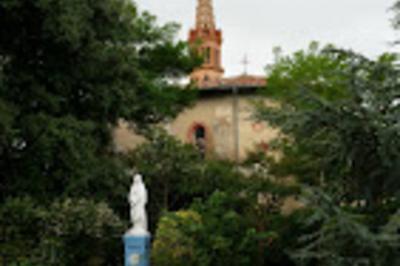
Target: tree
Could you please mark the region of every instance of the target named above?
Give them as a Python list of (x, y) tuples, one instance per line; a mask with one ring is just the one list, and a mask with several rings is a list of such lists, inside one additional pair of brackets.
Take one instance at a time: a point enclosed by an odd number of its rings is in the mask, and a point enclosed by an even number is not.
[(96, 203), (90, 200), (82, 199), (68, 199), (57, 201), (46, 208), (30, 197), (9, 199), (3, 204), (0, 210), (0, 224), (2, 228), (2, 241), (0, 245), (2, 252), (2, 260), (24, 265), (24, 261), (27, 265), (76, 265), (82, 263), (86, 265), (103, 265), (109, 263), (121, 263), (122, 257), (115, 256), (121, 246), (114, 244), (120, 241), (121, 232), (125, 226), (120, 219), (106, 203)]
[(269, 84), (264, 93), (280, 103), (278, 107), (260, 107), (257, 115), (259, 119), (265, 120), (282, 131), (280, 146), (284, 156), (274, 167), (275, 173), (282, 175), (294, 175), (310, 184), (323, 186), (327, 190), (337, 193), (342, 200), (350, 202), (357, 200), (366, 201), (368, 207), (375, 208), (398, 194), (400, 184), (398, 174), (400, 165), (399, 118), (400, 107), (398, 103), (399, 71), (396, 65), (395, 56), (386, 54), (374, 61), (352, 52), (335, 49), (332, 45), (322, 49), (313, 44), (308, 51), (295, 53), (293, 57), (281, 57), (269, 70)]
[[(187, 74), (197, 63), (186, 43), (175, 41), (176, 24), (158, 26), (155, 18), (147, 13), (140, 13), (131, 0), (106, 0), (102, 1), (82, 0), (61, 1), (55, 0), (6, 0), (0, 2), (0, 103), (0, 210), (5, 202), (20, 201), (28, 210), (33, 208), (20, 198), (28, 196), (38, 205), (33, 212), (55, 215), (51, 210), (53, 202), (63, 202), (68, 199), (80, 206), (81, 200), (88, 209), (106, 206), (112, 210), (116, 217), (126, 217), (126, 193), (130, 180), (126, 172), (128, 165), (114, 150), (111, 132), (121, 118), (143, 127), (160, 122), (173, 117), (193, 99), (193, 93), (178, 86), (172, 81)], [(41, 230), (35, 228), (26, 236), (33, 239), (42, 239)], [(76, 216), (76, 222), (81, 222), (88, 217), (84, 214)], [(98, 221), (102, 217), (96, 214), (90, 219)], [(67, 221), (60, 220), (61, 226), (66, 225)], [(86, 236), (82, 235), (82, 244)]]
[(395, 213), (390, 217), (385, 225), (379, 228), (371, 229), (365, 221), (369, 218), (365, 215), (357, 214), (357, 207), (348, 206), (344, 207), (332, 197), (318, 189), (307, 188), (304, 192), (304, 197), (308, 206), (312, 209), (312, 213), (304, 222), (305, 227), (310, 229), (311, 233), (307, 233), (299, 238), (300, 246), (297, 250), (290, 251), (291, 257), (301, 265), (308, 265), (307, 263), (314, 265), (348, 266), (353, 265), (398, 265), (399, 261), (399, 257), (398, 246), (400, 245), (398, 231), (400, 228), (399, 217), (399, 213)]
[(63, 2), (52, 0), (7, 0), (0, 3), (0, 118), (0, 165), (3, 194), (8, 196), (28, 193), (46, 202), (61, 195), (78, 195), (104, 198), (110, 187), (126, 184), (119, 159), (113, 154), (111, 131), (120, 118), (140, 124), (157, 123), (166, 118), (172, 117), (188, 103), (192, 94), (170, 83), (169, 79), (185, 75), (195, 64), (185, 43), (173, 41), (176, 25), (157, 26), (155, 18), (147, 13), (140, 14), (134, 4), (127, 0), (92, 1), (88, 0)]
[(321, 49), (314, 42), (307, 51), (301, 51), (287, 57), (278, 56), (276, 64), (269, 67), (269, 83), (264, 92), (278, 103), (273, 106), (259, 105), (257, 117), (280, 129), (282, 133), (277, 141), (276, 149), (280, 151), (282, 156), (278, 159), (270, 158), (272, 162), (270, 173), (276, 176), (295, 176), (301, 184), (306, 184), (319, 188), (310, 190), (306, 188), (307, 196), (306, 206), (313, 211), (304, 221), (303, 225), (305, 229), (292, 257), (301, 265), (333, 265), (337, 266), (352, 265), (396, 265), (398, 242), (398, 206), (400, 154), (399, 131), (399, 72), (395, 55), (385, 54), (375, 60), (371, 60), (361, 55), (329, 46)]

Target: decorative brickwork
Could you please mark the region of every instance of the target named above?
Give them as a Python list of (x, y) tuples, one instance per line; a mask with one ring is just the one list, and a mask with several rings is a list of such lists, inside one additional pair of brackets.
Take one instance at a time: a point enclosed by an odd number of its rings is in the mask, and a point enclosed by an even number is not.
[(215, 22), (213, 9), (212, 2), (211, 0), (199, 0), (198, 3), (196, 15), (196, 28), (199, 29), (201, 28), (206, 29), (215, 29)]
[(216, 29), (213, 9), (211, 0), (198, 0), (198, 3), (196, 17), (196, 28), (191, 30), (189, 34), (189, 42), (192, 48), (198, 51), (203, 56), (204, 60), (203, 65), (194, 71), (191, 75), (191, 79), (201, 87), (205, 83), (212, 82), (216, 82), (221, 79), (224, 71), (221, 66), (221, 56), (222, 32)]

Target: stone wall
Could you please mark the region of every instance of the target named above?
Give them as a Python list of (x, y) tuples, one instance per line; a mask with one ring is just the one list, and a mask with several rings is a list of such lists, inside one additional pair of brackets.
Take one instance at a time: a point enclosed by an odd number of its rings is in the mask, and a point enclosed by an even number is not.
[[(259, 123), (252, 120), (251, 118), (253, 106), (252, 101), (256, 99), (256, 96), (248, 95), (241, 95), (237, 96), (237, 106), (235, 103), (235, 97), (231, 94), (219, 95), (204, 97), (200, 100), (191, 108), (181, 113), (168, 127), (170, 133), (185, 142), (194, 143), (193, 129), (201, 124), (206, 130), (206, 143), (208, 154), (212, 153), (219, 157), (231, 159), (236, 159), (236, 142), (238, 138), (238, 150), (239, 159), (244, 159), (247, 153), (258, 146), (267, 149), (270, 141), (276, 136), (277, 132), (265, 123)], [(238, 111), (237, 119), (239, 123), (235, 124), (235, 111), (236, 107)]]

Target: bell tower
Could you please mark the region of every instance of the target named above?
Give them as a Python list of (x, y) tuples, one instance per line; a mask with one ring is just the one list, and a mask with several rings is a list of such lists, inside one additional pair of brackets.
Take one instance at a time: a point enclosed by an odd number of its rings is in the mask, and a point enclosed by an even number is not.
[(222, 31), (216, 28), (215, 20), (212, 3), (212, 0), (198, 0), (196, 14), (196, 27), (190, 31), (189, 38), (189, 43), (192, 48), (197, 50), (197, 51), (204, 59), (203, 65), (193, 71), (191, 75), (191, 80), (195, 82), (198, 86), (202, 87), (212, 84), (217, 84), (222, 78), (224, 71), (221, 65), (221, 55), (222, 35)]

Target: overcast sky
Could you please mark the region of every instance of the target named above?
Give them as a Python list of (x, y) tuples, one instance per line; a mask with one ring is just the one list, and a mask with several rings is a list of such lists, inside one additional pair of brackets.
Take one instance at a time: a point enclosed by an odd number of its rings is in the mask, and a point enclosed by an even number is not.
[[(248, 55), (250, 63), (248, 72), (254, 74), (263, 74), (265, 66), (273, 61), (272, 47), (280, 46), (286, 54), (307, 47), (310, 42), (314, 40), (323, 44), (332, 43), (340, 47), (349, 48), (373, 57), (383, 52), (398, 49), (389, 44), (400, 35), (391, 28), (390, 20), (393, 15), (389, 9), (395, 0), (213, 0), (217, 26), (223, 30), (223, 64), (228, 76), (242, 73), (244, 68), (241, 62), (245, 54)], [(189, 29), (195, 25), (195, 8), (198, 0), (135, 0), (141, 10), (148, 10), (159, 18), (160, 23), (174, 21), (183, 25), (178, 38), (186, 40)]]

